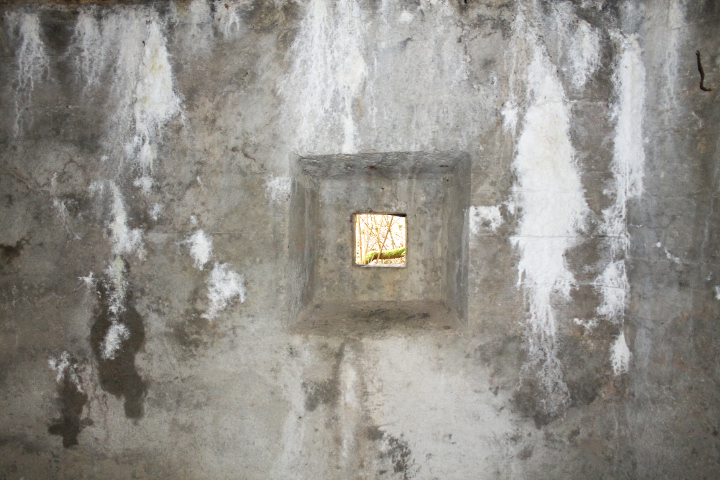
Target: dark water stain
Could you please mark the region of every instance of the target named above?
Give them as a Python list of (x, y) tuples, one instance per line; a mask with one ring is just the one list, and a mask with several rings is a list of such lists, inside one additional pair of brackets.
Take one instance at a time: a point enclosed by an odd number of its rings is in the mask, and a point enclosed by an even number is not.
[[(134, 307), (131, 288), (128, 284), (123, 310), (117, 314), (112, 313), (109, 307), (115, 288), (111, 280), (105, 276), (98, 284), (98, 293), (100, 297), (100, 301), (96, 311), (94, 323), (91, 328), (91, 346), (98, 365), (98, 372), (100, 385), (103, 390), (117, 397), (123, 397), (125, 414), (129, 418), (140, 419), (143, 415), (146, 386), (135, 366), (135, 355), (143, 346), (145, 336), (143, 320)], [(129, 332), (128, 338), (122, 341), (120, 347), (113, 358), (107, 360), (102, 356), (104, 340), (114, 321), (124, 324)], [(127, 271), (127, 264), (123, 261), (125, 265)]]
[[(62, 378), (62, 382), (58, 384), (59, 403), (61, 408), (61, 418), (56, 420), (48, 429), (48, 433), (62, 437), (63, 447), (67, 448), (78, 444), (78, 436), (83, 427), (88, 423), (80, 421), (83, 409), (88, 400), (88, 395), (82, 391), (78, 385), (73, 381), (71, 376), (66, 374)], [(74, 359), (70, 359), (73, 365), (77, 363)]]
[(375, 426), (371, 426), (366, 429), (366, 436), (368, 440), (375, 441), (381, 440), (384, 436), (384, 432), (380, 429), (380, 427)]
[(14, 445), (21, 447), (25, 454), (36, 455), (42, 452), (45, 448), (30, 440), (28, 436), (24, 434), (14, 434), (10, 435), (0, 436), (0, 447), (4, 447)]
[(513, 393), (512, 398), (513, 403), (520, 414), (527, 418), (532, 418), (537, 429), (540, 429), (554, 420), (558, 416), (548, 413), (543, 407), (542, 399), (545, 397), (536, 378), (529, 375), (522, 378), (521, 382)]
[[(187, 308), (182, 316), (182, 319), (173, 325), (173, 337), (180, 347), (192, 354), (201, 349), (210, 345), (212, 334), (218, 334), (218, 328), (216, 324), (202, 317), (202, 311), (194, 308)], [(197, 293), (193, 293), (191, 301), (197, 297)]]
[(0, 263), (9, 264), (18, 257), (19, 257), (25, 244), (27, 243), (25, 239), (18, 240), (14, 245), (0, 244)]
[(527, 460), (531, 458), (533, 454), (533, 446), (531, 445), (527, 445), (517, 454), (517, 458), (520, 460)]
[(337, 351), (328, 352), (331, 358), (334, 362), (333, 371), (330, 378), (324, 381), (302, 381), (302, 388), (305, 394), (305, 409), (310, 412), (315, 410), (319, 405), (334, 405), (337, 401), (340, 395), (340, 372), (341, 364), (345, 354), (346, 343), (342, 343)]
[(334, 404), (339, 396), (339, 384), (338, 379), (334, 378), (329, 380), (321, 382), (306, 381), (302, 382), (302, 387), (305, 394), (305, 407), (307, 411), (314, 411), (319, 405), (326, 404)]

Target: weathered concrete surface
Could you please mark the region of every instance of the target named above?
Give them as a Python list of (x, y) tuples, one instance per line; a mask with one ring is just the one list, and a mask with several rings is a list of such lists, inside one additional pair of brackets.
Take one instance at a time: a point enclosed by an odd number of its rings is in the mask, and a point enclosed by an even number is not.
[[(422, 1), (306, 0), (187, 2), (3, 2), (0, 80), (0, 416), (0, 478), (217, 478), (400, 479), (715, 478), (720, 476), (719, 397), (720, 218), (717, 210), (720, 65), (720, 4), (712, 1)], [(462, 322), (428, 324), (394, 317), (370, 328), (340, 327), (304, 328), (297, 317), (316, 257), (297, 258), (301, 207), (291, 206), (296, 159), (386, 152), (456, 153), (469, 157), (470, 202), (457, 200), (448, 212), (462, 208), (463, 227), (438, 224), (438, 239), (419, 229), (422, 245), (459, 245), (450, 255), (466, 263), (441, 267), (440, 289), (454, 282), (447, 269), (467, 272), (466, 286), (455, 291), (452, 305), (468, 305)], [(316, 246), (342, 258), (351, 230), (334, 245)], [(695, 51), (700, 51), (709, 92), (700, 90)], [(371, 205), (372, 181), (359, 178), (353, 202), (366, 190)], [(317, 291), (343, 292), (329, 276)], [(408, 283), (423, 291), (422, 277), (411, 277)], [(357, 289), (371, 291), (372, 283), (356, 282)]]

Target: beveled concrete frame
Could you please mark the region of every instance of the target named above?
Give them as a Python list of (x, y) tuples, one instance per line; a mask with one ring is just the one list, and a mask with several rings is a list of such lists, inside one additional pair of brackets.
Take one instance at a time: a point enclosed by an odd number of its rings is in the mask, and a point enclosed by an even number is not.
[[(371, 332), (378, 329), (417, 327), (454, 327), (465, 323), (467, 304), (467, 212), (470, 196), (470, 160), (466, 153), (393, 152), (351, 155), (333, 155), (297, 158), (294, 167), (290, 211), (288, 293), (293, 329), (331, 335)], [(412, 262), (408, 261), (405, 268), (383, 269), (354, 268), (354, 236), (347, 234), (348, 220), (352, 224), (354, 212), (394, 212), (403, 212), (407, 218), (407, 236), (412, 239)]]

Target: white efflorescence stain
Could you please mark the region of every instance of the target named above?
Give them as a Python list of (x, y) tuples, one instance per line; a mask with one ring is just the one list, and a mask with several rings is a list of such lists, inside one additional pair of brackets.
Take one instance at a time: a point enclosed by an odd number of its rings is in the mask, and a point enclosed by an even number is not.
[[(130, 330), (118, 319), (126, 310), (126, 303), (129, 284), (127, 277), (127, 270), (123, 255), (137, 253), (140, 258), (144, 258), (144, 249), (141, 229), (131, 229), (128, 225), (128, 219), (124, 201), (119, 189), (115, 183), (111, 181), (95, 182), (90, 186), (91, 193), (100, 194), (104, 193), (106, 187), (112, 195), (112, 208), (111, 213), (112, 219), (108, 225), (114, 258), (105, 270), (105, 285), (107, 289), (107, 305), (111, 320), (111, 324), (101, 344), (100, 354), (104, 360), (113, 360), (122, 347), (122, 343), (130, 338)], [(88, 283), (93, 280), (91, 276), (86, 282)]]
[(93, 289), (95, 287), (96, 283), (96, 279), (93, 272), (91, 272), (86, 276), (84, 276), (78, 277), (78, 280), (82, 282), (85, 286), (85, 287), (89, 289)]
[(182, 43), (188, 48), (191, 53), (195, 54), (209, 51), (211, 44), (213, 19), (211, 9), (211, 4), (206, 0), (192, 0), (188, 6), (187, 11), (187, 19), (188, 29), (186, 34), (181, 37)]
[(106, 334), (101, 346), (101, 355), (104, 360), (113, 360), (122, 346), (122, 342), (129, 339), (130, 335), (130, 331), (124, 324), (117, 321), (112, 321), (111, 325)]
[(303, 4), (304, 16), (298, 33), (288, 54), (292, 67), (278, 86), (284, 100), (284, 115), (292, 119), (295, 126), (287, 138), (291, 148), (301, 154), (352, 154), (362, 150), (398, 151), (444, 150), (471, 148), (486, 124), (488, 96), (496, 94), (496, 81), (481, 83), (472, 78), (468, 45), (458, 40), (468, 33), (461, 26), (455, 0), (424, 0), (407, 4), (382, 0), (379, 9), (367, 9), (367, 3), (359, 0), (310, 0)]
[(60, 383), (66, 378), (74, 384), (78, 391), (82, 393), (83, 389), (78, 372), (78, 366), (76, 362), (74, 362), (69, 352), (64, 351), (56, 357), (50, 357), (48, 360), (49, 367), (56, 373), (56, 382)]
[(621, 52), (614, 77), (615, 89), (617, 100), (614, 111), (616, 121), (612, 167), (613, 183), (604, 193), (614, 199), (612, 205), (603, 211), (603, 218), (600, 229), (609, 238), (612, 260), (608, 265), (610, 269), (616, 258), (622, 258), (626, 254), (629, 244), (627, 224), (627, 203), (629, 199), (640, 196), (643, 190), (644, 156), (642, 119), (645, 97), (645, 73), (640, 54), (640, 48), (635, 37), (619, 39)]
[(130, 338), (130, 330), (118, 319), (126, 310), (126, 303), (129, 284), (127, 278), (127, 271), (125, 262), (120, 255), (116, 255), (114, 259), (110, 264), (105, 271), (105, 284), (107, 291), (107, 305), (111, 320), (111, 324), (106, 333), (100, 347), (100, 353), (102, 358), (106, 360), (111, 360), (115, 358), (118, 352), (122, 347), (122, 343)]
[(118, 319), (126, 309), (126, 303), (129, 284), (127, 278), (127, 272), (126, 265), (122, 257), (117, 255), (105, 271), (106, 285), (108, 295), (107, 304), (111, 319), (111, 324), (105, 335), (101, 345), (100, 353), (102, 358), (106, 360), (111, 360), (115, 358), (117, 353), (122, 347), (122, 343), (130, 338), (130, 330)]
[(94, 195), (103, 195), (107, 190), (112, 196), (111, 220), (107, 223), (112, 248), (113, 258), (105, 270), (105, 276), (107, 280), (108, 294), (108, 308), (111, 314), (116, 317), (125, 311), (125, 304), (128, 286), (126, 263), (123, 257), (134, 253), (142, 260), (145, 255), (143, 240), (143, 229), (131, 229), (128, 224), (128, 218), (124, 201), (119, 189), (113, 181), (98, 181), (92, 183), (89, 188), (90, 193)]
[(75, 59), (79, 78), (83, 81), (82, 85), (86, 93), (95, 93), (107, 86), (109, 90), (108, 104), (113, 110), (107, 124), (108, 136), (105, 141), (110, 152), (102, 156), (104, 160), (123, 154), (124, 145), (132, 132), (133, 110), (138, 73), (143, 51), (143, 44), (136, 39), (145, 38), (145, 23), (147, 14), (137, 9), (123, 9), (122, 13), (116, 12), (104, 13), (100, 18), (94, 8), (80, 10), (70, 47)]
[(33, 91), (36, 84), (49, 74), (49, 60), (42, 37), (39, 17), (37, 12), (12, 11), (5, 14), (5, 21), (11, 37), (16, 38), (19, 44), (16, 51), (17, 70), (15, 82), (15, 119), (14, 132), (16, 136), (21, 133), (25, 113), (31, 105)]
[(152, 178), (148, 176), (142, 176), (135, 179), (132, 185), (139, 189), (145, 194), (149, 194), (151, 191), (154, 182)]
[(600, 64), (600, 34), (586, 21), (577, 17), (574, 13), (574, 6), (569, 3), (555, 2), (552, 6), (555, 27), (552, 32), (558, 43), (558, 50), (565, 58), (563, 63), (567, 63), (572, 86), (576, 89), (582, 89), (591, 75), (596, 71)]
[(162, 128), (181, 111), (180, 100), (173, 87), (172, 70), (164, 36), (157, 21), (150, 21), (147, 27), (148, 31), (143, 54), (138, 73), (138, 78), (135, 90), (135, 136), (132, 143), (133, 150), (136, 151), (136, 160), (144, 172), (152, 172), (154, 163), (157, 156), (157, 148), (162, 139)]
[(625, 263), (625, 259), (615, 260), (616, 256), (606, 265), (603, 271), (593, 282), (594, 288), (600, 293), (600, 303), (596, 310), (597, 315), (614, 323), (623, 323), (627, 300), (629, 293), (629, 283), (626, 272)]
[(362, 106), (367, 118), (360, 118), (358, 143), (359, 147), (390, 151), (407, 151), (473, 149), (483, 125), (487, 123), (486, 101), (496, 94), (495, 72), (490, 72), (490, 78), (485, 82), (479, 82), (469, 73), (473, 70), (469, 53), (468, 30), (461, 27), (455, 0), (425, 0), (407, 3), (386, 0), (381, 3), (380, 15), (373, 15), (376, 35), (366, 35), (368, 72)]
[(202, 230), (198, 230), (187, 238), (185, 242), (189, 247), (191, 255), (194, 261), (194, 266), (200, 270), (203, 270), (204, 266), (211, 259), (213, 246), (212, 239)]
[(246, 295), (245, 282), (244, 277), (233, 270), (226, 264), (215, 262), (214, 267), (207, 280), (207, 285), (208, 289), (207, 294), (209, 305), (208, 310), (201, 316), (209, 320), (216, 318), (220, 311), (224, 310), (233, 302), (237, 300), (244, 304)]
[(665, 248), (664, 251), (667, 259), (673, 262), (673, 263), (680, 264), (682, 263), (682, 261), (678, 256), (674, 255)]
[[(106, 162), (112, 158), (121, 166), (128, 162), (140, 173), (132, 184), (146, 194), (150, 193), (154, 183), (152, 175), (165, 125), (181, 113), (181, 103), (173, 85), (172, 69), (161, 22), (155, 11), (141, 7), (123, 7), (118, 10), (99, 12), (91, 8), (81, 10), (78, 16), (70, 48), (75, 54), (77, 70), (85, 91), (89, 95), (107, 93), (107, 106), (112, 113), (108, 115), (102, 160)], [(120, 188), (113, 181), (96, 181), (89, 186), (91, 194), (102, 195), (107, 191), (111, 196), (111, 220), (107, 223), (113, 257), (104, 273), (107, 290), (107, 305), (111, 318), (111, 323), (101, 344), (100, 355), (105, 360), (113, 360), (131, 335), (129, 328), (120, 319), (125, 310), (129, 285), (124, 257), (134, 253), (142, 260), (145, 254), (142, 229), (130, 227), (126, 205)], [(157, 203), (150, 215), (156, 220), (162, 209)]]
[(587, 330), (592, 330), (596, 327), (598, 323), (598, 319), (596, 318), (592, 318), (588, 320), (578, 318), (574, 318), (573, 323), (580, 326)]
[(280, 203), (288, 201), (291, 193), (292, 181), (290, 177), (284, 176), (268, 176), (265, 180), (265, 194), (273, 203)]
[(114, 255), (121, 255), (136, 252), (140, 258), (144, 258), (144, 249), (142, 236), (143, 230), (138, 228), (132, 229), (128, 226), (128, 219), (124, 201), (119, 189), (113, 182), (108, 182), (112, 191), (113, 199), (113, 203), (112, 212), (113, 218), (109, 225)]
[(63, 201), (55, 197), (53, 200), (53, 206), (56, 210), (63, 224), (67, 221), (68, 215), (69, 215), (67, 207)]
[(499, 206), (471, 206), (468, 211), (469, 221), (469, 230), (472, 235), (477, 235), (483, 230), (488, 230), (494, 232), (503, 224), (503, 218)]
[(358, 371), (356, 365), (355, 353), (351, 349), (346, 347), (343, 351), (343, 356), (339, 374), (341, 400), (337, 409), (337, 416), (340, 420), (341, 430), (341, 445), (342, 445), (340, 462), (345, 478), (351, 477), (357, 471), (357, 467), (354, 463), (353, 455), (357, 450), (357, 431), (360, 427), (362, 420), (362, 401), (360, 397)]
[(294, 42), (290, 50), (293, 66), (290, 73), (282, 83), (281, 90), (294, 110), (293, 114), (297, 117), (296, 132), (296, 148), (301, 151), (313, 150), (319, 136), (324, 139), (343, 138), (340, 144), (335, 143), (334, 148), (342, 153), (355, 153), (357, 131), (353, 111), (353, 104), (360, 92), (368, 73), (368, 69), (364, 56), (364, 24), (358, 0), (311, 0), (305, 5), (306, 13)]
[[(529, 311), (528, 334), (530, 366), (537, 372), (541, 387), (544, 391), (543, 406), (547, 413), (555, 413), (569, 401), (569, 392), (563, 380), (560, 363), (556, 355), (556, 339), (557, 326), (556, 299), (569, 300), (571, 291), (575, 284), (575, 277), (568, 268), (565, 256), (567, 250), (578, 243), (588, 210), (569, 132), (570, 107), (555, 69), (544, 48), (531, 32), (528, 36), (532, 59), (527, 72), (527, 97), (531, 102), (526, 112), (513, 166), (517, 179), (512, 194), (520, 212), (519, 227), (511, 240), (520, 253), (521, 258), (518, 264), (519, 282), (525, 293)], [(524, 19), (519, 14), (515, 31), (524, 32)]]
[(53, 197), (52, 202), (55, 209), (62, 225), (68, 234), (69, 234), (77, 240), (79, 240), (81, 237), (72, 231), (69, 226), (70, 222), (70, 214), (67, 206), (64, 200), (62, 200), (56, 197)]
[(608, 264), (601, 275), (595, 279), (594, 286), (601, 294), (601, 303), (597, 309), (597, 314), (604, 318), (613, 319), (623, 319), (629, 288), (625, 264), (624, 260), (618, 260)]
[(666, 30), (663, 35), (664, 50), (666, 57), (663, 63), (666, 84), (662, 91), (663, 99), (665, 103), (665, 107), (669, 112), (676, 107), (676, 98), (675, 93), (678, 89), (678, 72), (683, 71), (679, 59), (679, 52), (682, 41), (681, 37), (685, 24), (685, 19), (684, 6), (687, 0), (670, 0), (666, 10), (667, 14), (666, 21)]
[(164, 210), (164, 205), (163, 205), (159, 203), (154, 203), (150, 211), (150, 216), (153, 220), (154, 221), (158, 221), (161, 215)]
[(624, 333), (621, 332), (611, 348), (611, 362), (614, 374), (617, 376), (628, 372), (631, 358), (631, 353), (625, 339)]
[(580, 88), (584, 87), (589, 77), (600, 65), (600, 40), (599, 35), (586, 21), (580, 20), (575, 23), (576, 29), (574, 33), (571, 37), (569, 52), (572, 69), (572, 78), (573, 84), (576, 88)]
[(87, 92), (96, 92), (107, 82), (109, 91), (108, 106), (114, 110), (108, 119), (107, 132), (104, 142), (110, 158), (116, 157), (119, 162), (130, 161), (140, 170), (140, 186), (146, 194), (149, 190), (148, 182), (142, 179), (152, 173), (162, 139), (164, 126), (182, 112), (180, 97), (175, 91), (170, 60), (163, 31), (163, 25), (156, 12), (140, 7), (124, 7), (119, 11), (105, 12), (99, 17), (94, 9), (85, 9), (80, 12), (75, 27), (71, 48), (75, 53), (76, 65)]
[(398, 21), (403, 24), (411, 24), (414, 19), (414, 15), (410, 12), (405, 10), (401, 12), (398, 18)]
[(720, 300), (720, 286), (715, 286), (714, 290), (715, 294), (715, 298), (716, 300)]
[(215, 0), (213, 4), (215, 12), (215, 22), (222, 35), (227, 38), (240, 33), (241, 26), (241, 22), (238, 10), (247, 5), (248, 2), (235, 0)]
[(60, 199), (56, 196), (57, 188), (57, 172), (55, 172), (51, 179), (50, 193), (52, 196), (52, 202), (60, 220), (62, 225), (67, 232), (76, 239), (81, 239), (78, 235), (72, 232), (69, 227), (70, 214), (65, 200)]
[[(619, 59), (615, 67), (615, 73), (613, 78), (616, 98), (614, 116), (616, 120), (612, 166), (613, 182), (604, 193), (613, 199), (611, 206), (604, 210), (600, 230), (609, 238), (610, 259), (603, 272), (596, 278), (594, 285), (602, 298), (597, 310), (599, 316), (617, 324), (623, 325), (630, 287), (627, 277), (626, 264), (630, 239), (627, 224), (627, 205), (629, 200), (642, 195), (645, 157), (642, 120), (644, 112), (645, 96), (645, 71), (641, 56), (641, 49), (635, 36), (625, 36), (615, 35), (619, 51)], [(627, 372), (628, 362), (623, 369), (615, 368), (616, 345), (611, 356), (615, 374)], [(623, 346), (627, 348), (623, 336)]]
[(98, 86), (101, 80), (101, 76), (106, 64), (106, 48), (103, 37), (101, 33), (101, 26), (93, 10), (82, 10), (79, 14), (75, 26), (73, 36), (73, 46), (76, 51), (76, 68), (79, 75), (83, 80), (86, 87), (94, 87)]
[(503, 106), (501, 112), (502, 117), (503, 115), (503, 130), (510, 132), (514, 135), (516, 130), (518, 119), (518, 107), (516, 103), (512, 101), (507, 101)]
[(616, 97), (614, 112), (616, 120), (612, 165), (613, 183), (605, 193), (615, 199), (613, 204), (603, 211), (602, 231), (609, 237), (613, 256), (627, 251), (628, 243), (627, 218), (627, 201), (642, 194), (645, 157), (642, 119), (645, 101), (645, 71), (641, 56), (641, 50), (635, 36), (618, 38), (620, 53), (613, 77)]
[(105, 271), (106, 277), (110, 283), (108, 286), (109, 288), (108, 307), (111, 314), (116, 316), (125, 311), (125, 303), (128, 285), (126, 274), (125, 264), (120, 256), (116, 256), (114, 260), (109, 265)]

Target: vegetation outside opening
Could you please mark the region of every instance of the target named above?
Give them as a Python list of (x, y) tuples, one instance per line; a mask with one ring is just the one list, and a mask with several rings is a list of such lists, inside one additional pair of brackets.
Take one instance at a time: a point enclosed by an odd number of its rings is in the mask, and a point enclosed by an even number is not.
[(406, 214), (384, 214), (364, 213), (354, 215), (355, 251), (355, 264), (365, 266), (379, 266), (402, 267), (406, 266), (407, 242)]

